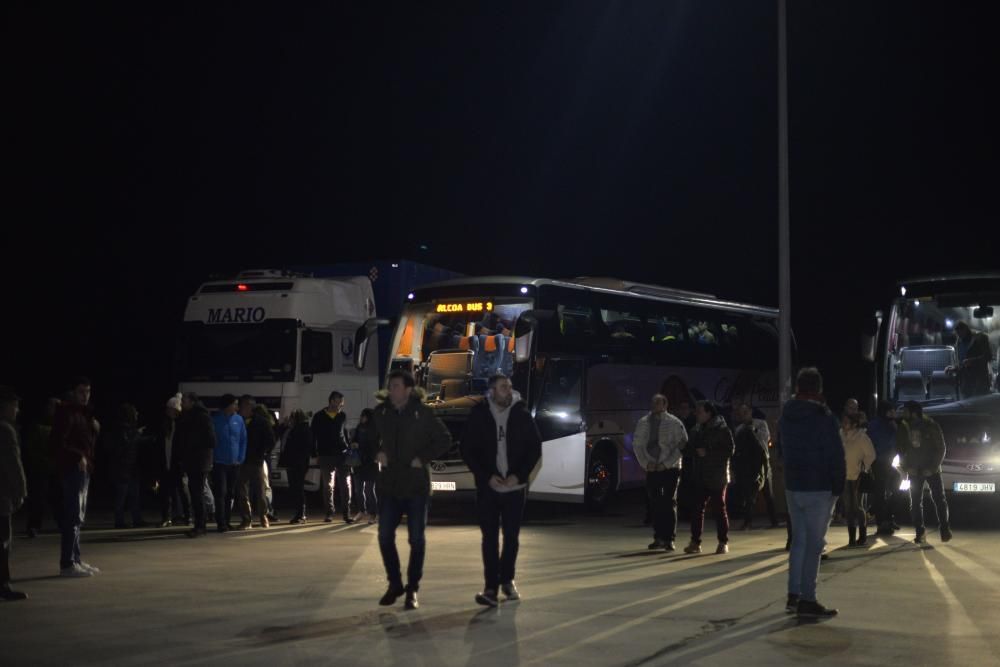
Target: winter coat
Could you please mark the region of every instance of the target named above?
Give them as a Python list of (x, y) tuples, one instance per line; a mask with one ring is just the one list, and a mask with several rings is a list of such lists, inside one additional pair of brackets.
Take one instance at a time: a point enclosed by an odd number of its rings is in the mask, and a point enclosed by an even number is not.
[(658, 469), (680, 469), (682, 465), (683, 452), (685, 444), (688, 440), (688, 433), (682, 422), (676, 417), (667, 412), (662, 412), (660, 416), (658, 430), (658, 441), (660, 448), (659, 456), (654, 461), (649, 454), (647, 448), (652, 417), (651, 413), (640, 418), (636, 426), (632, 441), (632, 449), (637, 461), (645, 471), (650, 464), (655, 464)]
[(252, 465), (261, 465), (270, 455), (276, 444), (274, 429), (266, 420), (259, 416), (254, 416), (246, 425), (247, 439), (245, 463)]
[[(715, 491), (725, 488), (729, 482), (729, 463), (734, 453), (735, 447), (732, 434), (725, 421), (720, 415), (706, 423), (696, 425), (692, 430), (684, 451), (690, 451), (692, 455), (692, 468), (691, 475), (696, 485), (700, 484), (702, 488)], [(707, 450), (705, 456), (698, 456), (697, 449)]]
[(785, 482), (785, 487), (788, 491), (809, 492), (825, 491), (837, 496), (843, 493), (846, 471), (846, 461), (838, 421), (824, 404), (817, 401), (796, 398), (789, 401), (784, 405), (778, 427)]
[(140, 435), (137, 427), (127, 424), (118, 424), (106, 434), (104, 441), (104, 450), (107, 456), (107, 461), (106, 465), (108, 477), (113, 483), (124, 483), (139, 476), (139, 445)]
[(87, 407), (74, 403), (64, 403), (57, 409), (50, 438), (50, 448), (56, 461), (57, 469), (61, 471), (77, 470), (83, 456), (88, 460), (88, 472), (93, 472), (93, 465), (98, 429)]
[(326, 410), (320, 410), (314, 416), (311, 423), (311, 429), (315, 442), (317, 456), (327, 458), (333, 458), (335, 465), (342, 465), (348, 444), (345, 432), (346, 426), (346, 414), (341, 411), (332, 418)]
[(206, 473), (212, 471), (216, 441), (215, 429), (211, 418), (207, 410), (199, 403), (189, 410), (183, 412), (177, 419), (175, 430), (173, 447), (177, 449), (184, 470), (190, 473)]
[(228, 416), (223, 412), (219, 412), (212, 416), (213, 425), (216, 437), (216, 444), (214, 452), (214, 463), (222, 465), (240, 465), (245, 461), (247, 448), (247, 433), (245, 421), (238, 413)]
[(946, 451), (944, 436), (938, 424), (929, 417), (925, 416), (901, 422), (897, 430), (897, 446), (900, 453), (900, 466), (907, 474), (927, 476), (941, 472), (941, 467)]
[(863, 470), (869, 470), (876, 458), (874, 446), (865, 431), (857, 429), (841, 433), (845, 454), (846, 477), (847, 481), (856, 481)]
[(733, 483), (747, 491), (752, 489), (761, 490), (764, 484), (768, 462), (766, 451), (761, 445), (756, 433), (754, 425), (740, 424), (736, 429), (734, 454), (732, 460)]
[(309, 423), (303, 422), (298, 424), (288, 432), (279, 457), (279, 466), (288, 469), (304, 469), (309, 466), (310, 458), (315, 456), (315, 444)]
[(0, 516), (10, 516), (20, 507), (27, 494), (27, 485), (21, 459), (18, 434), (16, 428), (7, 421), (0, 420)]
[[(382, 468), (378, 480), (381, 495), (405, 498), (430, 495), (430, 478), (429, 463), (447, 452), (451, 446), (451, 437), (447, 428), (430, 407), (423, 403), (419, 392), (415, 391), (408, 403), (399, 411), (387, 399), (375, 408), (375, 428), (379, 445), (378, 451), (387, 456), (387, 465)], [(419, 468), (412, 467), (411, 462), (418, 457), (422, 464)]]
[[(159, 425), (144, 438), (145, 442), (140, 444), (140, 461), (144, 474), (151, 480), (164, 480), (171, 470), (181, 469), (183, 464), (176, 437), (177, 420), (164, 416)], [(168, 463), (166, 445), (169, 437), (171, 442), (170, 459)]]
[(374, 424), (359, 424), (355, 431), (353, 442), (357, 443), (358, 454), (362, 464), (355, 469), (355, 474), (365, 481), (375, 481), (378, 471), (378, 466), (375, 458), (377, 454), (378, 448), (374, 426)]
[[(498, 440), (497, 423), (487, 399), (472, 407), (460, 445), (461, 456), (473, 474), (477, 487), (481, 490), (489, 488), (489, 480), (494, 475), (503, 478), (497, 466)], [(525, 403), (517, 396), (508, 410), (506, 437), (506, 450), (509, 475), (515, 475), (520, 484), (527, 484), (541, 456), (541, 438), (533, 418)]]

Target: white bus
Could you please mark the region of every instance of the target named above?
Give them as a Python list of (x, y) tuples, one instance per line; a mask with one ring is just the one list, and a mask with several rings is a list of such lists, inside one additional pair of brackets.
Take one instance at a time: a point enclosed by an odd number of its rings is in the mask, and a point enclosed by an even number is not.
[[(919, 401), (924, 407), (924, 412), (941, 425), (946, 442), (942, 481), (947, 494), (999, 500), (1000, 470), (1000, 377), (1000, 318), (994, 314), (1000, 307), (1000, 274), (974, 274), (917, 278), (901, 282), (887, 309), (876, 314), (876, 337), (870, 339), (866, 357), (875, 360), (875, 399), (884, 399), (898, 405), (908, 401)], [(985, 364), (955, 372), (949, 369), (961, 367), (968, 345), (956, 335), (956, 326), (961, 320), (988, 339), (990, 357)], [(908, 481), (903, 479), (903, 489), (908, 489)]]
[(422, 287), (411, 293), (400, 317), (390, 348), (390, 368), (411, 369), (455, 439), (455, 448), (431, 465), (434, 489), (441, 491), (473, 490), (473, 479), (460, 457), (461, 438), (469, 409), (483, 397), (488, 377), (499, 371), (511, 376), (516, 390), (526, 399), (543, 436), (543, 456), (530, 488), (530, 498), (604, 506), (616, 489), (643, 484), (644, 474), (633, 456), (631, 438), (637, 420), (648, 411), (652, 394), (667, 394), (672, 410), (701, 399), (717, 400), (726, 410), (734, 400), (747, 400), (766, 414), (773, 428), (778, 409), (776, 309), (730, 302), (709, 295), (603, 278), (582, 278), (570, 281), (511, 277), (489, 277), (448, 281)]
[[(195, 391), (214, 410), (223, 394), (250, 394), (282, 419), (298, 407), (310, 413), (325, 407), (332, 389), (344, 394), (354, 424), (363, 407), (373, 407), (379, 383), (376, 336), (361, 345), (374, 363), (356, 365), (355, 343), (358, 331), (376, 316), (370, 278), (316, 278), (275, 270), (242, 271), (235, 279), (205, 282), (188, 301), (181, 332), (178, 359), (181, 392)], [(272, 484), (286, 486), (285, 472), (271, 468)], [(312, 475), (308, 487), (312, 490), (319, 475)]]

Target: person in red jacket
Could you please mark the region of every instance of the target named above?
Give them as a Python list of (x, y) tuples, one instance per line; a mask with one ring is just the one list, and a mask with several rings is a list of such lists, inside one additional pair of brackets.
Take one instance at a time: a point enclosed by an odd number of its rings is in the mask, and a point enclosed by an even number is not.
[(82, 561), (80, 550), (80, 531), (85, 519), (90, 477), (93, 471), (95, 444), (100, 428), (99, 424), (90, 412), (91, 386), (89, 379), (81, 377), (74, 380), (70, 400), (62, 404), (56, 414), (51, 435), (51, 448), (54, 453), (58, 472), (62, 483), (63, 503), (60, 562), (61, 575), (68, 577), (88, 577), (100, 573), (99, 569)]

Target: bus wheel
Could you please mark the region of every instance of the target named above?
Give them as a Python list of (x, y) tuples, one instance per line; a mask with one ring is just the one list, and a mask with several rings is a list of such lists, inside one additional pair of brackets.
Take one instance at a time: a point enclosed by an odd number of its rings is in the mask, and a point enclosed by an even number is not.
[(614, 460), (607, 449), (600, 449), (591, 456), (588, 468), (585, 500), (589, 509), (600, 512), (606, 508), (614, 492)]

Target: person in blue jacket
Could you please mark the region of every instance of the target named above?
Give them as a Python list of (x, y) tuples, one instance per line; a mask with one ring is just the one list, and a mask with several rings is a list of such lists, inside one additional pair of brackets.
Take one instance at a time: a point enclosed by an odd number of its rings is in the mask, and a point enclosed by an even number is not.
[(796, 395), (784, 405), (779, 423), (779, 435), (784, 463), (787, 504), (792, 526), (792, 537), (789, 564), (787, 611), (803, 618), (816, 618), (834, 616), (838, 610), (825, 608), (816, 598), (816, 586), (821, 555), (826, 543), (825, 539), (835, 502), (844, 491), (846, 476), (846, 460), (838, 422), (824, 402), (822, 377), (816, 368), (806, 367), (797, 374)]
[(245, 460), (247, 447), (247, 433), (244, 419), (239, 415), (237, 398), (231, 394), (227, 394), (222, 397), (220, 409), (212, 417), (216, 438), (212, 475), (217, 529), (220, 533), (233, 529), (230, 523), (232, 506), (237, 489), (237, 483), (240, 467)]

